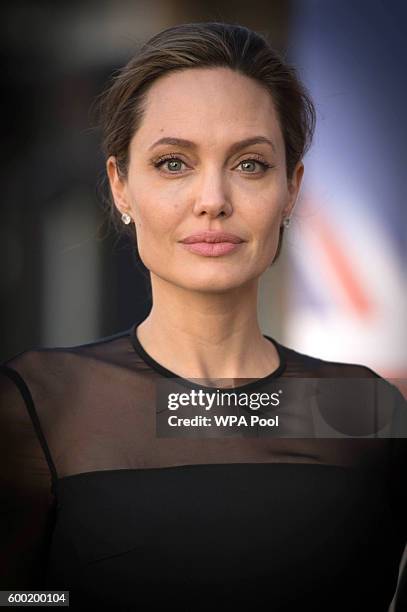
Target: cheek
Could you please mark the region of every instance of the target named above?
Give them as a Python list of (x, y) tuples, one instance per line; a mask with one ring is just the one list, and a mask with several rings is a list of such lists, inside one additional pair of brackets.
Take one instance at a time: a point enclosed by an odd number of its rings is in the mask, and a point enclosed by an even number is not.
[(260, 240), (272, 239), (274, 233), (278, 230), (280, 222), (280, 203), (274, 198), (264, 198), (256, 200), (256, 205), (251, 212), (249, 224), (254, 235), (259, 237)]
[(177, 227), (182, 223), (183, 215), (181, 206), (172, 200), (161, 195), (154, 197), (151, 192), (143, 197), (140, 194), (135, 204), (135, 214), (136, 226), (139, 240), (145, 242), (150, 248), (152, 244), (158, 241), (162, 249), (167, 240), (176, 238)]

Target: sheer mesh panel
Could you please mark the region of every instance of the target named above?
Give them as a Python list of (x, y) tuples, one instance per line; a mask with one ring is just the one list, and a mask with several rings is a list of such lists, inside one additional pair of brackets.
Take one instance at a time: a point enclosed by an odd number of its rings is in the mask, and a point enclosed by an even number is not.
[[(3, 364), (0, 379), (1, 408), (0, 412), (2, 524), (2, 588), (72, 588), (72, 604), (118, 602), (131, 607), (136, 600), (131, 586), (138, 575), (138, 586), (150, 598), (161, 584), (173, 585), (175, 598), (195, 593), (198, 588), (241, 601), (254, 589), (265, 596), (271, 589), (282, 610), (295, 609), (296, 601), (311, 602), (315, 609), (335, 609), (325, 601), (337, 590), (337, 602), (348, 605), (351, 597), (370, 610), (387, 610), (396, 588), (398, 567), (406, 540), (407, 499), (406, 494), (407, 438), (324, 438), (233, 437), (171, 438), (156, 437), (157, 383), (174, 374), (150, 358), (138, 341), (135, 324), (131, 329), (99, 341), (75, 347), (30, 349)], [(269, 338), (277, 349), (280, 359), (279, 368), (260, 380), (238, 379), (236, 387), (259, 391), (270, 383), (292, 379), (381, 379), (375, 372), (361, 365), (330, 362), (303, 355)], [(388, 384), (398, 412), (405, 414), (405, 401), (395, 386)], [(191, 381), (177, 378), (186, 388)]]

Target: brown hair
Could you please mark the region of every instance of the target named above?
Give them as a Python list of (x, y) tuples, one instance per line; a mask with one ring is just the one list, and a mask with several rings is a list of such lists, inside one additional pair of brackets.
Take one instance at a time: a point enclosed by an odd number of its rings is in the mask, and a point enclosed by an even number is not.
[[(272, 96), (285, 143), (287, 178), (291, 179), (296, 165), (306, 153), (311, 144), (316, 122), (315, 108), (307, 90), (298, 78), (294, 67), (288, 64), (270, 44), (264, 36), (241, 25), (217, 22), (188, 23), (170, 27), (156, 34), (141, 46), (136, 54), (124, 67), (114, 74), (110, 85), (97, 99), (97, 120), (102, 132), (102, 149), (106, 160), (111, 155), (115, 156), (119, 173), (125, 178), (128, 170), (129, 154), (129, 143), (141, 123), (147, 91), (154, 81), (161, 76), (170, 72), (189, 68), (228, 67), (255, 80), (267, 88)], [(109, 188), (108, 206), (112, 223), (124, 231), (131, 229), (121, 222)], [(274, 262), (280, 253), (284, 227), (281, 227), (278, 247)], [(104, 176), (105, 185), (108, 179)]]

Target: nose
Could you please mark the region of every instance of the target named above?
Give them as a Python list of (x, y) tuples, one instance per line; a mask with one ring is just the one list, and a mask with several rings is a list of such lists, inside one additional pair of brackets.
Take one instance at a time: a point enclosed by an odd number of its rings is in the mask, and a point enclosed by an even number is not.
[(213, 167), (202, 173), (196, 185), (193, 210), (197, 216), (205, 213), (214, 218), (220, 215), (225, 216), (229, 216), (233, 210), (227, 192), (226, 178), (222, 173), (221, 169)]

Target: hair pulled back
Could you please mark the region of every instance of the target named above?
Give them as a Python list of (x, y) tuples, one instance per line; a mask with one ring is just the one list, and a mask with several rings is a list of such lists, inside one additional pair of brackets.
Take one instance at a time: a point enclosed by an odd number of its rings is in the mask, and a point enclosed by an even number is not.
[[(287, 63), (279, 52), (275, 50), (264, 36), (241, 25), (218, 22), (184, 23), (167, 28), (155, 35), (142, 45), (126, 65), (114, 74), (108, 88), (97, 98), (97, 121), (102, 133), (102, 148), (106, 161), (110, 155), (115, 156), (118, 172), (126, 179), (128, 170), (130, 141), (141, 123), (148, 89), (156, 79), (170, 72), (194, 68), (227, 67), (253, 79), (267, 88), (272, 98), (284, 140), (287, 179), (291, 179), (296, 166), (310, 147), (315, 129), (316, 115), (313, 102), (305, 87), (298, 78), (295, 67)], [(130, 229), (121, 222), (110, 192), (108, 205), (111, 219), (116, 227), (120, 226), (125, 231)], [(280, 227), (279, 243), (274, 262), (280, 253), (284, 227)]]

